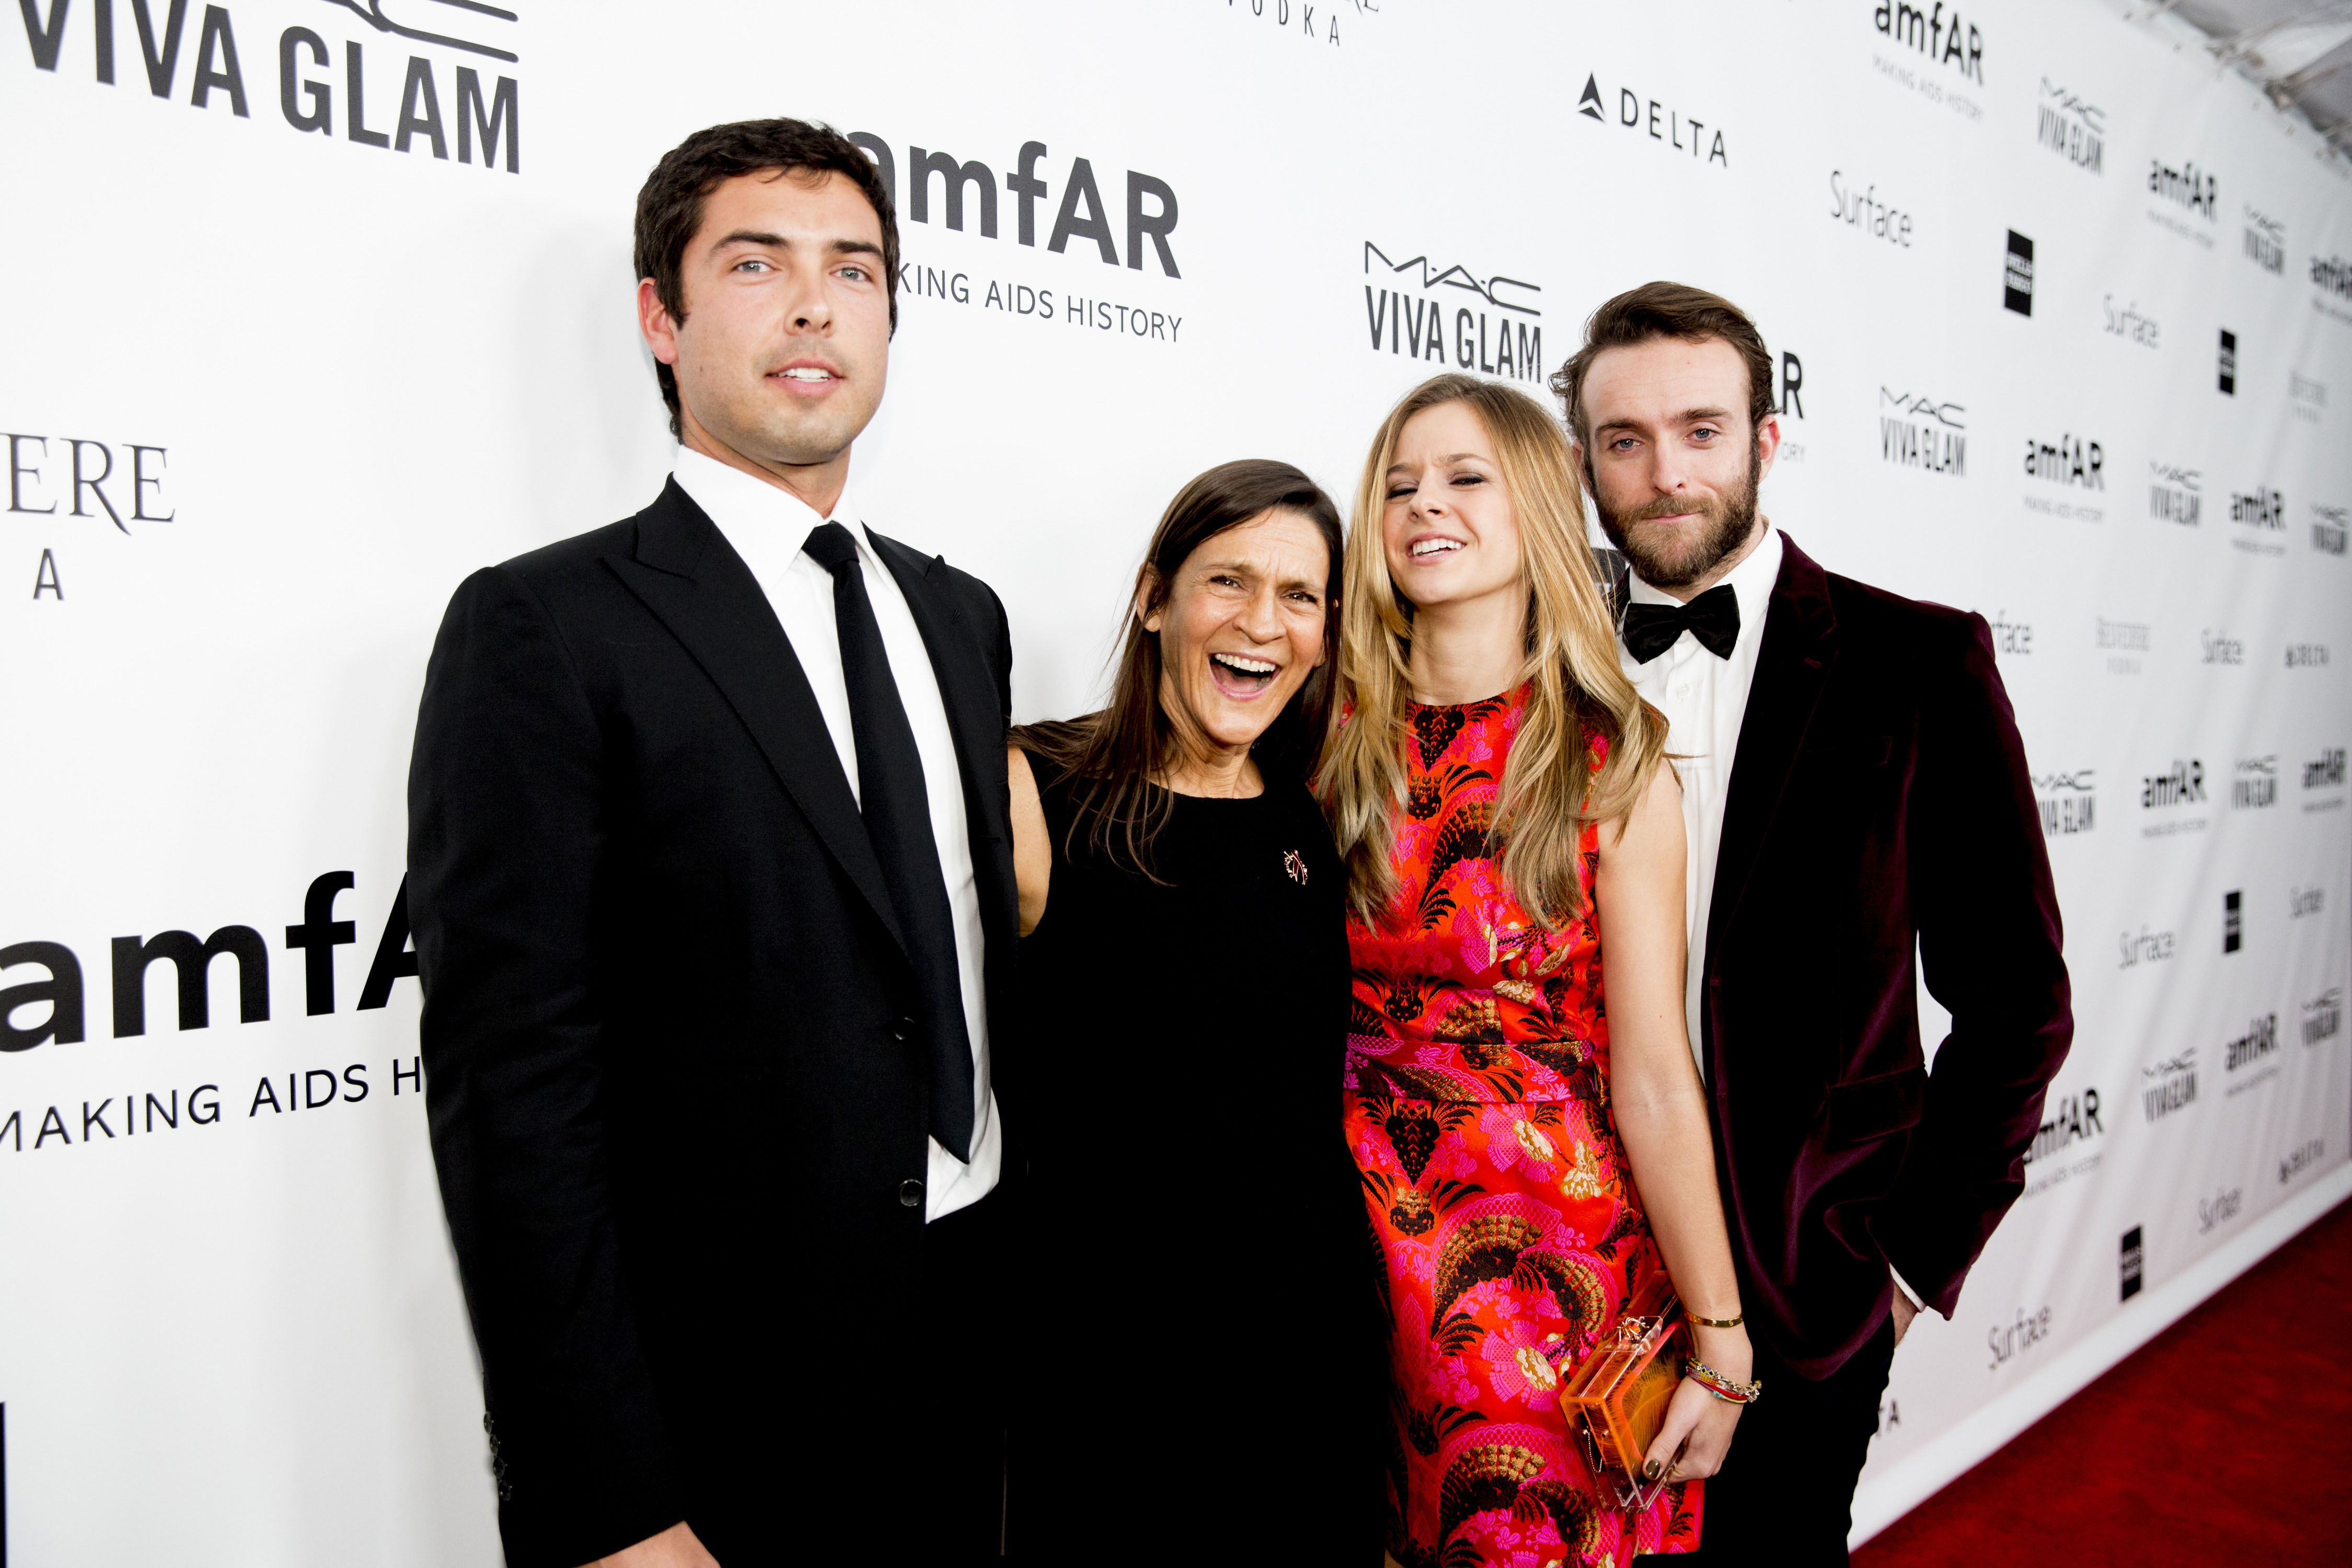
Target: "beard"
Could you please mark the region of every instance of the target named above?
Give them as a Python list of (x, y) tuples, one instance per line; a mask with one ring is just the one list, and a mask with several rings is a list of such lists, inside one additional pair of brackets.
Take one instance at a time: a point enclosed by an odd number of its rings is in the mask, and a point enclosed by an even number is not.
[[(1653, 586), (1664, 589), (1685, 588), (1704, 579), (1747, 541), (1756, 521), (1761, 454), (1751, 445), (1744, 482), (1728, 493), (1657, 499), (1632, 510), (1617, 511), (1601, 500), (1597, 484), (1592, 487), (1601, 530), (1613, 547), (1625, 555), (1635, 574)], [(1675, 531), (1643, 527), (1645, 521), (1685, 513), (1696, 513), (1701, 522), (1696, 534), (1677, 540)]]

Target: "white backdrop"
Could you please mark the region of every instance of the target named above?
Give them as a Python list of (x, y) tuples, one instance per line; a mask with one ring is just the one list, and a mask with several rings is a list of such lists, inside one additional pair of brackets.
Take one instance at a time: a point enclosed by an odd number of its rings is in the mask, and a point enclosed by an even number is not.
[[(498, 1559), (475, 1366), (436, 1196), (415, 1069), (417, 990), (383, 942), (401, 873), (404, 763), (425, 651), (447, 594), (469, 569), (635, 510), (661, 482), (669, 446), (630, 309), (630, 203), (658, 153), (703, 123), (780, 112), (825, 119), (891, 153), (907, 252), (893, 386), (853, 479), (879, 525), (991, 580), (1013, 615), (1024, 718), (1087, 707), (1143, 538), (1185, 477), (1243, 454), (1293, 458), (1344, 499), (1381, 411), (1443, 359), (1540, 386), (1601, 298), (1660, 275), (1716, 288), (1756, 314), (1791, 389), (1766, 510), (1829, 567), (1991, 618), (2048, 817), (2081, 1025), (2021, 1201), (1947, 1322), (1925, 1322), (1899, 1355), (1859, 1512), (1866, 1534), (2168, 1321), (2352, 1185), (2346, 1034), (2352, 456), (2352, 190), (2243, 83), (2095, 5), (1684, 4), (1673, 11), (1482, 0), (1179, 0), (1160, 6), (513, 3), (512, 21), (446, 0), (33, 0), (0, 39), (10, 344), (0, 383), (11, 482), (0, 535), (0, 1368), (9, 1543), (19, 1564), (490, 1563)], [(220, 940), (202, 1027), (159, 961), (136, 980), (141, 945), (175, 930)], [(981, 163), (954, 229), (941, 178), (918, 224), (907, 197), (918, 147)]]

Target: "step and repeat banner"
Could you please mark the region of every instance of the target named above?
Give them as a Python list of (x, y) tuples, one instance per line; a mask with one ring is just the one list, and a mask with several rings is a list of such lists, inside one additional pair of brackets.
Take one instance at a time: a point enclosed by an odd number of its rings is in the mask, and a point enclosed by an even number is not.
[[(666, 422), (632, 317), (632, 197), (659, 153), (708, 122), (789, 112), (853, 132), (895, 184), (906, 244), (891, 391), (852, 477), (877, 524), (990, 580), (1012, 614), (1023, 718), (1089, 707), (1145, 536), (1185, 478), (1241, 455), (1295, 459), (1344, 499), (1381, 411), (1441, 367), (1541, 390), (1602, 298), (1656, 276), (1708, 286), (1748, 308), (1772, 345), (1785, 439), (1766, 510), (1832, 569), (1985, 615), (2020, 716), (2064, 910), (2080, 1026), (2013, 1210), (1948, 1322), (1926, 1321), (1898, 1357), (1865, 1491), (1929, 1456), (2076, 1349), (2153, 1332), (2156, 1299), (2273, 1211), (2346, 1175), (2352, 715), (2352, 185), (2242, 83), (2095, 4), (1688, 3), (1666, 27), (1638, 8), (1479, 0), (1046, 0), (1018, 6), (420, 0), (23, 0), (0, 19), (9, 350), (0, 375), (0, 1391), (8, 1559), (22, 1564), (491, 1564), (499, 1559), (476, 1367), (434, 1185), (417, 1067), (418, 989), (401, 904), (405, 760), (426, 651), (446, 595), (470, 569), (635, 511), (667, 470)], [(1834, 958), (1789, 932), (1791, 972)]]

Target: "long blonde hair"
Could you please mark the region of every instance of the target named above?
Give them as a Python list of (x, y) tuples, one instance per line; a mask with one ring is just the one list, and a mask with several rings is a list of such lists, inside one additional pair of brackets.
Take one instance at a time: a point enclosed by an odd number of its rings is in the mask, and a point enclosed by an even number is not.
[[(1521, 904), (1549, 929), (1580, 912), (1580, 843), (1587, 826), (1622, 820), (1643, 795), (1664, 755), (1665, 721), (1641, 698), (1620, 667), (1612, 616), (1602, 595), (1586, 534), (1583, 496), (1563, 430), (1534, 399), (1492, 382), (1448, 373), (1422, 383), (1393, 407), (1374, 437), (1360, 482), (1343, 564), (1339, 701), (1316, 782), (1348, 870), (1350, 905), (1366, 923), (1376, 923), (1399, 889), (1392, 855), (1396, 819), (1407, 805), (1406, 720), (1413, 607), (1399, 593), (1387, 567), (1382, 526), (1389, 471), (1404, 424), (1423, 410), (1457, 401), (1470, 407), (1492, 441), (1518, 524), (1528, 601), (1521, 681), (1528, 688), (1526, 708), (1500, 782), (1490, 842), (1501, 845), (1500, 873)], [(1606, 738), (1607, 759), (1597, 772), (1589, 762), (1592, 736)]]

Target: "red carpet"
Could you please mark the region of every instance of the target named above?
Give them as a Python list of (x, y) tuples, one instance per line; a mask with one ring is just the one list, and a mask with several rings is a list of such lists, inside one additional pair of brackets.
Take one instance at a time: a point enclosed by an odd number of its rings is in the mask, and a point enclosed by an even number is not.
[(2335, 1210), (2120, 1364), (1854, 1552), (1855, 1568), (1906, 1568), (2043, 1563), (2083, 1568), (2095, 1564), (2352, 1563), (2352, 1202)]

